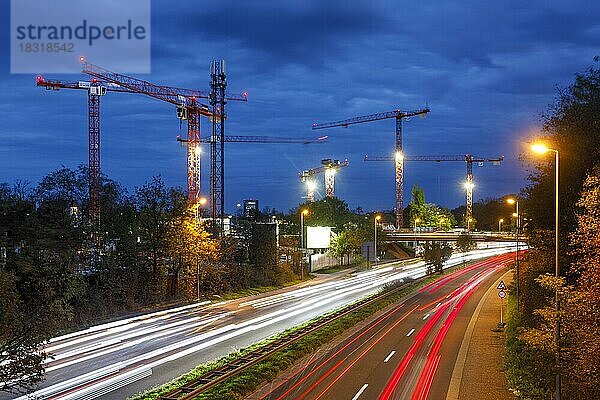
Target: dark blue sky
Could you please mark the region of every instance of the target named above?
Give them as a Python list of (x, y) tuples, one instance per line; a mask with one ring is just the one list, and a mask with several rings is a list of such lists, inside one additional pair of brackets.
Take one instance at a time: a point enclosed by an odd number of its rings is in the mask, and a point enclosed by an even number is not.
[[(504, 155), (507, 161), (500, 167), (475, 167), (475, 200), (518, 191), (525, 183), (526, 172), (518, 159), (528, 137), (540, 127), (540, 114), (553, 102), (557, 86), (569, 85), (575, 74), (590, 66), (600, 51), (600, 3), (591, 1), (441, 1), (419, 2), (375, 1), (210, 1), (157, 1), (152, 2), (152, 74), (142, 78), (158, 83), (208, 90), (210, 60), (220, 58), (227, 59), (229, 87), (233, 92), (249, 91), (247, 104), (230, 103), (227, 134), (312, 137), (311, 124), (400, 108), (410, 110), (428, 105), (432, 111), (426, 119), (415, 118), (404, 123), (404, 146), (406, 155), (453, 154)], [(336, 194), (353, 208), (360, 205), (365, 209), (391, 209), (394, 202), (393, 165), (384, 163), (363, 163), (363, 155), (392, 155), (394, 142), (394, 120), (388, 120), (325, 131), (332, 139), (325, 145), (226, 145), (226, 208), (232, 211), (243, 198), (259, 198), (261, 205), (286, 210), (298, 204), (304, 192), (297, 175), (300, 170), (318, 166), (322, 158), (350, 159), (350, 165), (337, 176)], [(9, 1), (3, 1), (0, 7), (0, 50), (4, 55), (0, 60), (0, 182), (21, 179), (35, 183), (44, 175), (62, 165), (74, 167), (87, 161), (86, 94), (76, 91), (46, 92), (34, 86), (34, 76), (9, 74)], [(102, 171), (132, 190), (154, 175), (161, 174), (169, 185), (185, 186), (185, 150), (175, 140), (180, 128), (172, 106), (138, 96), (110, 94), (102, 100)], [(452, 208), (464, 203), (462, 186), (465, 170), (464, 163), (406, 164), (406, 203), (415, 181), (425, 188), (427, 200)], [(203, 158), (203, 192), (208, 188), (209, 158)], [(202, 120), (202, 131), (209, 134), (209, 122)], [(79, 79), (80, 75), (60, 75), (59, 79)], [(103, 60), (89, 60), (101, 65)]]

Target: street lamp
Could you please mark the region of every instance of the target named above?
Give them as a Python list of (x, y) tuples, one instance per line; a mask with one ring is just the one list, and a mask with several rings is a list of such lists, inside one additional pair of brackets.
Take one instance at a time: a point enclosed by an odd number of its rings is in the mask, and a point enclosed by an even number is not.
[[(560, 275), (559, 264), (559, 151), (538, 143), (531, 146), (531, 150), (539, 154), (544, 154), (548, 152), (553, 152), (555, 155), (555, 275), (558, 279)], [(556, 304), (556, 314), (557, 312), (555, 337), (557, 348), (556, 360), (557, 364), (557, 372), (555, 380), (555, 399), (560, 400), (561, 398), (561, 378), (559, 366), (560, 336), (560, 322), (558, 313), (560, 309), (559, 300), (559, 288), (557, 287), (555, 300)]]
[(304, 230), (304, 217), (309, 213), (309, 209), (303, 209), (300, 214), (301, 222), (301, 243), (302, 251), (301, 272), (301, 280), (303, 280), (304, 262), (305, 247)]
[(499, 218), (498, 224), (499, 228), (498, 226), (498, 231), (501, 232), (502, 230), (502, 225), (504, 221), (505, 220), (501, 218), (500, 220)]
[(421, 219), (419, 218), (415, 218), (414, 223), (414, 230), (416, 233), (417, 225), (417, 224), (421, 222)]
[(473, 223), (473, 218), (468, 218), (467, 221), (467, 232), (470, 232), (470, 225), (472, 221)]
[(377, 221), (379, 221), (381, 219), (381, 215), (376, 215), (374, 218), (374, 255), (375, 265), (377, 265)]
[[(198, 198), (198, 202), (195, 206), (195, 219), (197, 224), (199, 221), (199, 216), (201, 216), (201, 212), (199, 212), (200, 207), (207, 203), (207, 199), (204, 197)], [(201, 300), (200, 299), (200, 280), (199, 278), (200, 274), (200, 263), (197, 257), (196, 256), (197, 274), (197, 301)]]
[(511, 205), (515, 205), (517, 211), (511, 214), (516, 220), (515, 237), (516, 247), (515, 258), (516, 280), (516, 300), (517, 310), (519, 310), (520, 298), (520, 279), (519, 256), (519, 233), (520, 223), (519, 204), (518, 200), (513, 198), (507, 198), (506, 202)]

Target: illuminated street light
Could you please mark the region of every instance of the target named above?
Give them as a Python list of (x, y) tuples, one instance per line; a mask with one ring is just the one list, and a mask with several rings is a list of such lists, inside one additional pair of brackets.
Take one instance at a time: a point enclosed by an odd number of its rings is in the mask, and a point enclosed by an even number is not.
[(382, 218), (381, 215), (376, 215), (374, 218), (374, 251), (375, 261), (375, 265), (377, 265), (378, 258), (377, 257), (377, 221), (378, 221)]
[(553, 151), (557, 152), (556, 150), (550, 149), (543, 144), (538, 143), (532, 145), (531, 148), (533, 151), (539, 154), (544, 154), (549, 151)]
[(466, 181), (464, 184), (465, 189), (472, 190), (474, 188), (475, 184), (471, 181)]
[[(543, 144), (538, 143), (531, 146), (532, 151), (543, 155), (549, 151), (555, 153), (555, 275), (558, 279), (560, 275), (559, 264), (559, 151), (556, 149), (549, 148)], [(560, 321), (557, 317), (555, 332), (557, 349), (556, 359), (557, 367), (559, 366), (560, 338)], [(555, 400), (561, 400), (561, 378), (560, 371), (558, 368), (555, 379)], [(557, 286), (555, 297), (556, 309), (557, 315), (558, 315), (560, 309), (559, 298), (559, 289)]]
[(309, 210), (307, 209), (303, 209), (300, 214), (301, 224), (301, 242), (302, 252), (301, 273), (301, 280), (303, 280), (304, 262), (304, 255), (306, 251), (305, 247), (304, 228), (304, 218), (307, 214), (308, 216)]
[(397, 151), (395, 154), (395, 160), (396, 162), (400, 162), (404, 160), (404, 156), (402, 152), (401, 151)]
[[(199, 212), (200, 207), (207, 203), (207, 199), (204, 197), (200, 197), (197, 202), (194, 206), (194, 207), (195, 220), (197, 224), (199, 221), (199, 217), (201, 216), (201, 212)], [(197, 273), (197, 301), (200, 301), (200, 278), (199, 280), (200, 272), (200, 263), (197, 257), (196, 259)]]
[(414, 224), (414, 230), (415, 232), (417, 228), (417, 224), (421, 222), (421, 219), (417, 217), (416, 219), (415, 217)]
[(512, 217), (516, 218), (515, 235), (516, 248), (515, 257), (516, 281), (516, 300), (517, 310), (519, 310), (520, 298), (520, 277), (519, 254), (519, 235), (520, 223), (519, 202), (514, 198), (507, 198), (506, 201), (509, 205), (515, 205), (515, 211), (517, 212), (512, 213)]

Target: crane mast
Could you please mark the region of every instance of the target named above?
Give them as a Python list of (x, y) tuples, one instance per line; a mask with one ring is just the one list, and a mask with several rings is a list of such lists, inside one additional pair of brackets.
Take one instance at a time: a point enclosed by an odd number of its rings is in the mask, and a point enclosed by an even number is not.
[(221, 235), (224, 229), (224, 154), (225, 132), (225, 105), (226, 103), (225, 92), (227, 84), (225, 66), (224, 60), (216, 60), (211, 63), (211, 78), (210, 85), (211, 89), (210, 100), (213, 115), (212, 120), (211, 151), (210, 194), (211, 216), (213, 231), (217, 236)]
[(391, 118), (395, 118), (395, 154), (394, 158), (395, 164), (395, 202), (396, 228), (398, 229), (402, 227), (404, 223), (403, 219), (404, 201), (404, 157), (402, 148), (403, 144), (402, 124), (402, 120), (415, 116), (419, 116), (423, 117), (431, 111), (428, 107), (423, 109), (406, 112), (398, 109), (393, 111), (385, 112), (351, 118), (343, 120), (325, 123), (316, 123), (311, 126), (313, 130), (330, 128), (335, 127), (347, 127), (350, 125), (387, 119)]

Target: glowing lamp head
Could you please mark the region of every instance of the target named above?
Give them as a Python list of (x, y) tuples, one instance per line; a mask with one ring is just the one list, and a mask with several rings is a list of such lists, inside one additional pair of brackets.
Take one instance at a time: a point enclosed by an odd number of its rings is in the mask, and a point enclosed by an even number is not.
[(207, 199), (205, 197), (201, 197), (198, 202), (201, 205), (205, 205), (207, 203)]
[(506, 199), (506, 202), (511, 205), (515, 204), (516, 202), (517, 201), (513, 198), (510, 198)]
[(417, 218), (413, 221), (416, 223), (420, 223), (421, 221), (421, 219), (419, 218)]
[(473, 222), (473, 218), (469, 218), (468, 220), (469, 224), (471, 222)]
[(376, 215), (375, 218), (376, 221), (382, 220), (380, 219), (382, 218), (381, 215)]
[(499, 222), (502, 223), (504, 222), (504, 219), (501, 218), (500, 220), (499, 218)]
[(543, 154), (549, 151), (550, 149), (544, 145), (540, 143), (536, 143), (531, 146), (532, 151), (539, 154)]
[(464, 183), (465, 190), (466, 189), (473, 189), (475, 185), (474, 184), (472, 181), (468, 181)]
[(397, 151), (395, 154), (395, 160), (398, 162), (402, 162), (404, 160), (404, 156), (402, 152), (401, 151)]
[(83, 63), (84, 61), (85, 63), (85, 57), (84, 56), (80, 56), (79, 59), (79, 61)]
[(316, 184), (314, 181), (310, 180), (308, 180), (307, 182), (306, 180), (306, 185), (309, 190), (315, 190), (317, 185)]
[(302, 215), (306, 216), (309, 212), (309, 210), (307, 209), (303, 209), (301, 213), (302, 213)]
[(512, 215), (512, 217), (517, 218), (518, 216), (518, 215), (515, 211)]

